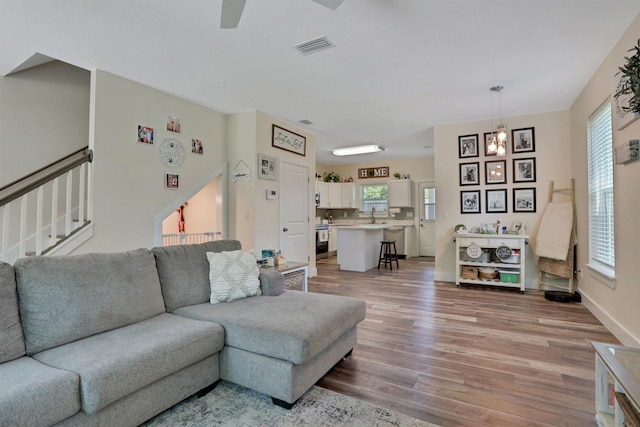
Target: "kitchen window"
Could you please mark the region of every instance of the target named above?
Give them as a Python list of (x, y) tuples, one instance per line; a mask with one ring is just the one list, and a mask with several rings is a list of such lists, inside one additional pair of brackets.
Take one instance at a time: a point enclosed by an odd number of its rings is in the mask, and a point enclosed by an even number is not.
[(387, 184), (364, 184), (360, 185), (360, 191), (361, 211), (370, 213), (374, 207), (376, 212), (387, 212), (388, 208), (388, 204), (387, 197), (388, 197)]

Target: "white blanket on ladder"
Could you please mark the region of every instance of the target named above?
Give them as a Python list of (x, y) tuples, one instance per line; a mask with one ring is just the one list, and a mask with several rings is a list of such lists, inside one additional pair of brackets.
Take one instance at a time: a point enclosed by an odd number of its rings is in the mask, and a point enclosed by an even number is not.
[(571, 203), (548, 203), (545, 209), (538, 231), (536, 248), (535, 252), (538, 257), (543, 257), (558, 260), (566, 260), (571, 242), (571, 235), (573, 227), (573, 207)]

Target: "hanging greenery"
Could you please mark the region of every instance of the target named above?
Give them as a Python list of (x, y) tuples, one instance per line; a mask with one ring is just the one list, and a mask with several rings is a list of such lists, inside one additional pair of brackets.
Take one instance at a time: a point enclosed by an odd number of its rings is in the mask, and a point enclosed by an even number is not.
[(629, 52), (635, 52), (633, 56), (625, 57), (626, 63), (620, 67), (617, 75), (621, 75), (614, 97), (616, 98), (618, 109), (623, 113), (631, 112), (634, 113), (640, 113), (640, 38), (636, 46), (629, 50)]

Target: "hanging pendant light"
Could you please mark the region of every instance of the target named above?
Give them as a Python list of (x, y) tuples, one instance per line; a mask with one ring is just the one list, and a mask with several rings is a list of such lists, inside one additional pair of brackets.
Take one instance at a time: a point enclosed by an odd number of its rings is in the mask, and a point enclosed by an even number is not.
[[(490, 88), (490, 92), (497, 92), (499, 99), (499, 105), (500, 123), (497, 128), (497, 133), (492, 133), (490, 143), (487, 150), (491, 153), (495, 152), (497, 156), (506, 156), (507, 133), (505, 125), (503, 124), (502, 113), (501, 96), (501, 92), (504, 86), (498, 85)], [(492, 151), (492, 146), (495, 147)]]

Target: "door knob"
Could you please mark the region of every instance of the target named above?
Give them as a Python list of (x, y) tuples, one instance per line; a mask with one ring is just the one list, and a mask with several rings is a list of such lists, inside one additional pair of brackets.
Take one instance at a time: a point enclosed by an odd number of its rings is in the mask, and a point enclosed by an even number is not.
[(287, 227), (283, 227), (283, 232), (287, 232), (288, 230), (288, 228)]

